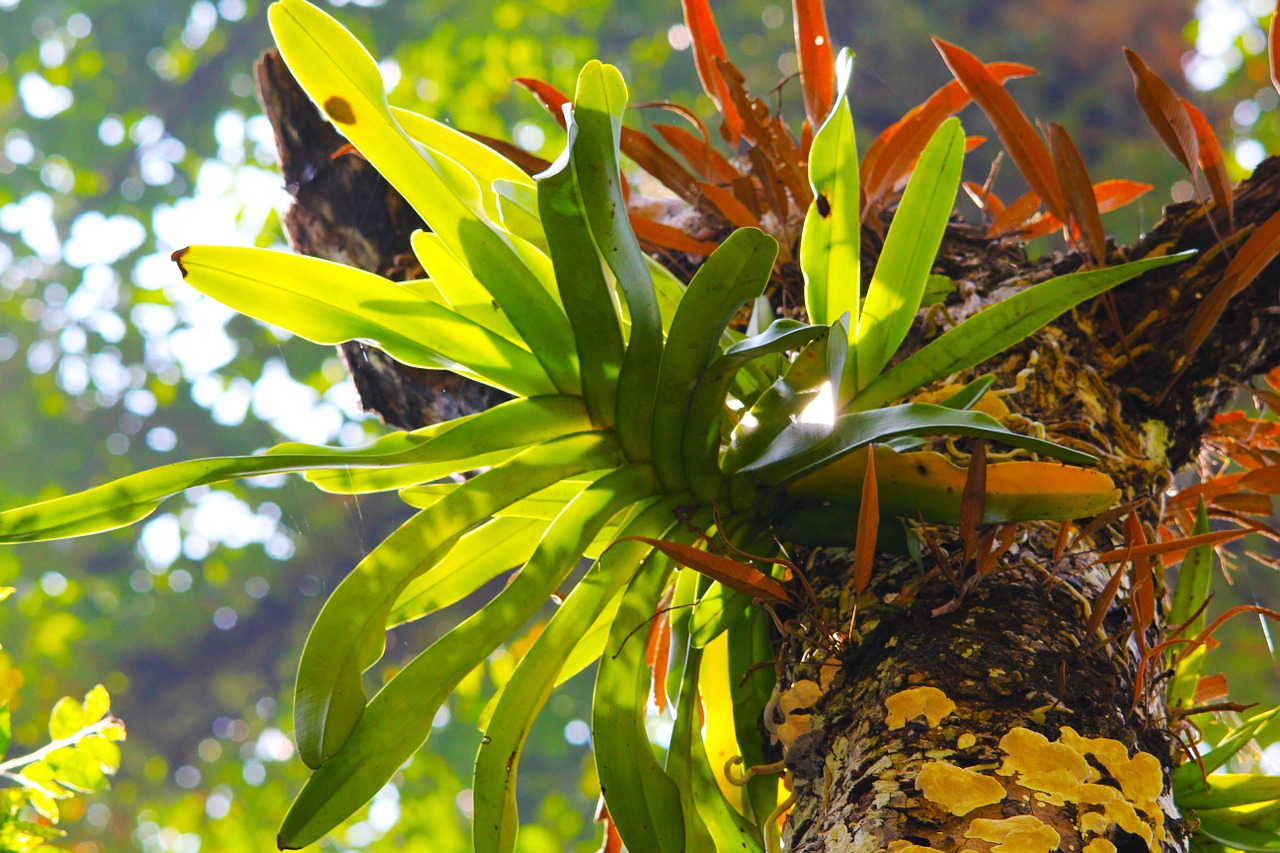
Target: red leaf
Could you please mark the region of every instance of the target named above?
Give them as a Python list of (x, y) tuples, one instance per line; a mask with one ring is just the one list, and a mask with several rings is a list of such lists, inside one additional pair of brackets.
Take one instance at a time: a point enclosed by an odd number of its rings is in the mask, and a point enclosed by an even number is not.
[(1280, 464), (1269, 466), (1252, 471), (1244, 475), (1240, 484), (1254, 491), (1269, 495), (1280, 495)]
[(516, 77), (514, 82), (531, 93), (552, 115), (562, 128), (566, 126), (566, 123), (562, 108), (564, 104), (569, 103), (570, 99), (552, 85), (533, 78), (523, 77)]
[(705, 208), (702, 191), (696, 178), (679, 164), (676, 160), (649, 137), (631, 128), (622, 127), (620, 147), (623, 154), (630, 158), (642, 169), (656, 179), (680, 198), (692, 206)]
[(735, 147), (742, 134), (741, 119), (729, 93), (727, 86), (717, 67), (716, 60), (726, 60), (727, 58), (708, 0), (682, 0), (686, 25), (690, 33), (697, 72), (705, 92), (717, 105), (724, 119), (721, 129), (722, 135), (731, 147)]
[(632, 228), (640, 240), (660, 248), (704, 256), (708, 256), (720, 245), (714, 242), (696, 240), (681, 230), (635, 214), (629, 214), (629, 220)]
[(1121, 179), (1111, 179), (1097, 182), (1093, 188), (1100, 213), (1106, 213), (1127, 205), (1154, 188), (1151, 184)]
[(671, 638), (670, 611), (664, 611), (651, 620), (649, 633), (646, 644), (646, 664), (651, 668), (652, 680), (651, 693), (656, 708), (661, 712), (665, 710), (669, 701), (666, 689), (666, 677), (669, 661)]
[(711, 147), (708, 140), (698, 138), (684, 129), (670, 125), (655, 124), (654, 128), (663, 139), (694, 169), (705, 179), (731, 185), (740, 175), (730, 162)]
[(1132, 547), (1126, 550), (1131, 569), (1131, 580), (1130, 597), (1134, 620), (1135, 636), (1140, 650), (1145, 654), (1146, 644), (1144, 635), (1154, 618), (1155, 603), (1153, 570), (1148, 558), (1141, 553), (1148, 544), (1137, 515), (1132, 513), (1126, 519), (1125, 537)]
[(1086, 627), (1086, 636), (1092, 635), (1100, 627), (1107, 612), (1118, 591), (1119, 585), (1123, 577), (1122, 567), (1117, 569), (1103, 589), (1092, 603), (1090, 619)]
[(879, 522), (878, 490), (875, 477), (874, 460), (874, 448), (868, 447), (866, 470), (863, 481), (855, 544), (853, 575), (856, 593), (860, 595), (865, 591), (869, 583), (872, 572)]
[(1064, 127), (1056, 123), (1049, 123), (1048, 128), (1049, 146), (1067, 205), (1073, 237), (1077, 231), (1095, 265), (1103, 265), (1106, 259), (1105, 234), (1091, 180), (1077, 149)]
[(1158, 75), (1149, 68), (1137, 53), (1125, 47), (1124, 52), (1134, 78), (1135, 93), (1149, 122), (1154, 128), (1167, 148), (1188, 171), (1192, 172), (1199, 158), (1199, 147), (1195, 131), (1183, 102)]
[(1193, 706), (1203, 705), (1226, 698), (1228, 694), (1228, 686), (1225, 674), (1219, 673), (1214, 675), (1199, 678), (1196, 684), (1192, 701)]
[(966, 475), (959, 516), (959, 529), (964, 548), (963, 561), (965, 565), (974, 556), (978, 538), (977, 531), (985, 513), (986, 481), (986, 464), (985, 441), (979, 438), (974, 443)]
[(1222, 279), (1206, 297), (1187, 326), (1185, 359), (1189, 359), (1203, 343), (1232, 298), (1252, 283), (1280, 252), (1280, 213), (1275, 213), (1257, 227), (1227, 266)]
[(726, 586), (763, 601), (789, 603), (791, 599), (786, 589), (774, 579), (751, 566), (688, 545), (643, 537), (634, 536), (622, 538), (616, 541), (633, 540), (642, 542), (656, 549), (682, 566), (701, 573)]
[(794, 26), (799, 70), (806, 112), (810, 126), (816, 128), (822, 124), (832, 108), (835, 97), (835, 75), (833, 51), (822, 0), (793, 0)]
[(713, 206), (721, 212), (730, 223), (737, 227), (760, 227), (760, 221), (732, 192), (705, 182), (697, 182), (699, 190)]
[(993, 219), (1001, 213), (1005, 208), (1004, 204), (996, 194), (988, 190), (984, 186), (968, 181), (962, 183), (962, 187), (971, 199), (988, 217)]
[(1052, 159), (1045, 144), (1010, 95), (975, 56), (958, 47), (934, 37), (934, 42), (953, 74), (990, 120), (1006, 149), (1031, 188), (1040, 196), (1048, 210), (1062, 221), (1067, 219), (1066, 204), (1053, 167)]
[(1233, 186), (1227, 173), (1222, 150), (1215, 132), (1201, 111), (1186, 99), (1181, 99), (1196, 136), (1198, 145), (1198, 163), (1208, 182), (1211, 193), (1218, 208), (1225, 212), (1229, 229), (1234, 230), (1233, 195)]

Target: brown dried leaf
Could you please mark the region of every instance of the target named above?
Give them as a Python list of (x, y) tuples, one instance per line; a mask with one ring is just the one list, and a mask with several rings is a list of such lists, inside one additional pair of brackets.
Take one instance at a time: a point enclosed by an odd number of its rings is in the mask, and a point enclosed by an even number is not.
[(632, 228), (640, 240), (660, 249), (666, 249), (704, 256), (708, 256), (720, 245), (710, 241), (702, 241), (695, 239), (682, 230), (630, 213), (629, 220)]
[(1150, 69), (1136, 52), (1125, 47), (1124, 53), (1134, 78), (1136, 96), (1149, 122), (1157, 132), (1165, 146), (1188, 171), (1192, 173), (1199, 158), (1199, 147), (1195, 131), (1182, 101), (1158, 75)]
[(555, 119), (563, 128), (567, 125), (563, 112), (563, 105), (571, 101), (568, 97), (550, 84), (533, 78), (523, 77), (516, 77), (514, 82), (531, 93)]
[(868, 447), (866, 468), (862, 488), (855, 545), (853, 572), (855, 590), (859, 596), (867, 589), (872, 573), (879, 523), (879, 499), (874, 466), (874, 447)]
[(959, 516), (959, 529), (964, 548), (963, 563), (967, 564), (974, 556), (978, 542), (978, 528), (985, 514), (986, 480), (986, 464), (985, 441), (977, 438), (974, 443), (966, 475)]
[(1064, 127), (1056, 123), (1049, 123), (1048, 128), (1049, 147), (1062, 188), (1070, 217), (1071, 231), (1073, 238), (1077, 231), (1095, 266), (1102, 266), (1106, 259), (1105, 232), (1103, 228), (1095, 195), (1086, 167), (1076, 147)]

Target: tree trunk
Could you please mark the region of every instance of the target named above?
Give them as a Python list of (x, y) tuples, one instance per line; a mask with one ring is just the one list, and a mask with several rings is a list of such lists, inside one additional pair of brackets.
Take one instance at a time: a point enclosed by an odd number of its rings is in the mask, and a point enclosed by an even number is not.
[[(1180, 756), (1155, 683), (1149, 677), (1135, 690), (1140, 650), (1157, 642), (1164, 626), (1160, 608), (1144, 638), (1133, 637), (1124, 584), (1097, 632), (1086, 632), (1092, 603), (1120, 565), (1091, 565), (1087, 551), (1123, 543), (1118, 524), (1102, 525), (1055, 560), (1056, 525), (1024, 524), (992, 572), (981, 577), (963, 559), (955, 532), (938, 529), (939, 546), (920, 561), (881, 556), (871, 589), (858, 600), (851, 594), (847, 551), (822, 548), (802, 560), (819, 604), (781, 644), (777, 697), (793, 696), (800, 681), (829, 687), (797, 709), (785, 755), (797, 799), (784, 831), (794, 851), (997, 850), (1001, 852), (1185, 850), (1188, 832), (1168, 797), (1168, 773)], [(1208, 340), (1189, 358), (1183, 343), (1188, 320), (1221, 277), (1228, 259), (1197, 204), (1172, 205), (1150, 235), (1116, 253), (1129, 261), (1193, 247), (1202, 251), (1193, 261), (1156, 270), (1116, 291), (1112, 306), (1095, 299), (987, 365), (1012, 412), (1007, 424), (1098, 454), (1129, 499), (1158, 496), (1170, 484), (1173, 471), (1194, 460), (1212, 415), (1253, 375), (1276, 365), (1280, 321), (1275, 264), (1232, 301)], [(332, 157), (344, 143), (291, 81), (280, 59), (268, 53), (259, 65), (259, 91), (276, 128), (284, 174), (297, 202), (285, 222), (295, 249), (403, 278), (410, 231), (422, 223), (358, 156)], [(1025, 284), (1072, 271), (1082, 263), (1072, 252), (1028, 261), (1019, 242), (987, 239), (976, 229), (957, 222), (950, 230), (936, 269), (960, 285), (943, 310), (928, 312), (905, 351)], [(369, 347), (349, 345), (342, 348), (366, 407), (393, 425), (410, 428), (493, 404), (495, 393), (445, 374), (403, 368)], [(1230, 251), (1280, 207), (1280, 161), (1268, 160), (1237, 191), (1236, 232), (1225, 239)], [(1159, 502), (1148, 500), (1136, 510), (1150, 538)], [(771, 704), (771, 730), (783, 721)]]

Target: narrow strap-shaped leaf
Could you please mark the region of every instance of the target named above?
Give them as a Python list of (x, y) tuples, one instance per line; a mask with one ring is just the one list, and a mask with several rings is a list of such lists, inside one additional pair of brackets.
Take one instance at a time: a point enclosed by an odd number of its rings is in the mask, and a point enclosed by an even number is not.
[(664, 348), (653, 418), (653, 462), (660, 481), (668, 492), (684, 491), (685, 482), (681, 447), (686, 415), (695, 387), (716, 353), (721, 334), (742, 304), (762, 293), (770, 275), (777, 252), (777, 241), (757, 229), (739, 229), (731, 234), (697, 271), (679, 306)]
[(1219, 210), (1224, 211), (1229, 231), (1234, 229), (1233, 188), (1226, 166), (1221, 145), (1211, 124), (1201, 111), (1187, 99), (1180, 99), (1196, 135), (1198, 146), (1198, 162), (1208, 182), (1212, 196)]
[(952, 73), (990, 120), (1003, 144), (1026, 181), (1052, 214), (1065, 223), (1068, 217), (1065, 203), (1047, 147), (1013, 99), (977, 57), (958, 47), (935, 37), (933, 41)]
[(1216, 773), (1207, 777), (1207, 789), (1187, 792), (1177, 797), (1177, 804), (1180, 809), (1217, 809), (1280, 800), (1280, 777), (1263, 775), (1255, 773)]
[(650, 267), (629, 225), (618, 162), (618, 148), (627, 96), (626, 86), (616, 68), (593, 61), (584, 66), (579, 78), (573, 117), (579, 129), (571, 160), (580, 196), (598, 248), (626, 299), (630, 330), (617, 387), (617, 411), (626, 413), (617, 426), (620, 444), (631, 461), (649, 460), (653, 405), (662, 350), (662, 322)]
[[(748, 609), (746, 616), (729, 627), (726, 636), (727, 666), (732, 698), (734, 726), (737, 738), (738, 753), (747, 767), (767, 763), (758, 726), (775, 684), (775, 677), (771, 667), (759, 665), (774, 658), (775, 654), (771, 646), (769, 618), (760, 607)], [(778, 786), (775, 777), (767, 775), (753, 777), (746, 786), (746, 798), (750, 804), (753, 818), (762, 833), (776, 832), (776, 828), (767, 827), (764, 822), (776, 807), (778, 800)]]
[[(1212, 577), (1213, 546), (1208, 543), (1188, 550), (1179, 568), (1167, 622), (1171, 626), (1187, 625), (1181, 636), (1187, 638), (1197, 637), (1205, 627), (1206, 615), (1201, 607), (1209, 597)], [(1205, 650), (1203, 646), (1194, 649), (1174, 665), (1174, 672), (1167, 689), (1167, 700), (1171, 708), (1190, 707), (1193, 703), (1195, 687), (1200, 675)], [(1193, 537), (1210, 533), (1206, 504), (1202, 497), (1198, 503), (1197, 516), (1192, 531)], [(1198, 610), (1199, 615), (1192, 618)]]
[(418, 231), (411, 234), (411, 247), (435, 288), (445, 300), (449, 308), (486, 328), (522, 348), (527, 348), (527, 344), (485, 287), (465, 264), (461, 263), (438, 235), (432, 232)]
[(537, 519), (505, 516), (492, 519), (461, 537), (443, 558), (434, 563), (426, 572), (407, 585), (394, 604), (387, 618), (387, 628), (421, 618), (460, 600), (503, 572), (521, 565), (529, 558), (550, 522)]
[(1157, 132), (1165, 146), (1190, 174), (1199, 160), (1198, 141), (1194, 128), (1181, 99), (1177, 96), (1163, 79), (1149, 68), (1136, 52), (1125, 47), (1124, 53), (1134, 79), (1136, 96), (1149, 122)]
[(632, 579), (616, 615), (597, 670), (592, 713), (593, 748), (598, 776), (611, 816), (629, 850), (659, 853), (684, 853), (682, 808), (678, 788), (654, 757), (644, 725), (644, 709), (650, 689), (650, 671), (645, 662), (643, 635), (634, 638), (635, 630), (652, 618), (670, 573), (670, 562), (654, 555)]
[(1185, 333), (1186, 347), (1185, 358), (1192, 356), (1204, 342), (1233, 297), (1253, 283), (1258, 276), (1280, 253), (1280, 213), (1273, 213), (1253, 231), (1228, 264), (1221, 279), (1204, 299), (1189, 322)]
[(489, 223), (476, 180), (452, 159), (426, 151), (414, 143), (391, 116), (377, 64), (360, 43), (333, 18), (304, 0), (281, 0), (269, 8), (270, 27), (286, 64), (307, 93), (339, 127), (342, 133), (406, 199), (457, 256), (494, 295), (560, 393), (575, 393), (578, 389), (577, 367), (568, 320), (536, 276), (531, 273), (505, 234)]
[(626, 466), (602, 478), (582, 493), (552, 525), (524, 569), (489, 603), (410, 662), (372, 700), (342, 748), (313, 774), (294, 802), (282, 826), (278, 841), (281, 849), (296, 849), (312, 844), (370, 800), (429, 736), (434, 714), (463, 677), (532, 616), (545, 603), (572, 568), (588, 542), (611, 516), (653, 493), (654, 484), (651, 474), (641, 466)]
[(1061, 124), (1051, 123), (1047, 127), (1048, 144), (1063, 191), (1072, 228), (1073, 241), (1079, 239), (1087, 250), (1094, 266), (1106, 263), (1106, 248), (1105, 235), (1095, 194), (1085, 164), (1069, 134)]
[(925, 148), (895, 214), (875, 269), (862, 312), (851, 335), (856, 351), (856, 391), (865, 388), (881, 372), (905, 337), (913, 322), (955, 201), (963, 162), (963, 130), (958, 119), (950, 118), (941, 125)]
[(666, 770), (679, 787), (686, 824), (686, 851), (713, 850), (717, 853), (765, 853), (759, 832), (734, 809), (717, 786), (711, 771), (702, 737), (702, 705), (697, 691), (703, 652), (688, 645), (679, 688), (676, 716), (668, 753)]
[[(988, 465), (982, 524), (999, 524), (1023, 520), (1073, 519), (1096, 515), (1114, 505), (1121, 495), (1111, 478), (1098, 471), (1059, 464), (1055, 462), (1013, 461)], [(940, 454), (929, 451), (898, 453), (878, 446), (876, 458), (877, 499), (883, 514), (955, 525), (960, 519), (961, 498), (966, 481), (966, 471)], [(840, 504), (852, 508), (858, 504), (867, 466), (868, 452), (864, 447), (791, 482), (787, 490), (802, 503)], [(814, 510), (792, 506), (786, 513), (790, 516), (811, 516)], [(851, 525), (855, 514), (847, 512)]]
[(695, 390), (684, 426), (682, 448), (685, 476), (691, 492), (702, 501), (712, 501), (719, 495), (722, 479), (718, 458), (721, 441), (721, 427), (729, 386), (737, 372), (750, 360), (794, 349), (826, 334), (828, 327), (809, 325), (788, 319), (776, 320), (760, 334), (731, 345), (703, 374)]
[(948, 331), (879, 376), (852, 400), (849, 409), (867, 410), (890, 403), (931, 382), (977, 365), (1029, 336), (1071, 308), (1149, 270), (1186, 260), (1194, 253), (1182, 253), (1145, 259), (1125, 264), (1061, 276), (1031, 287), (987, 308)]
[(516, 799), (516, 784), (520, 755), (534, 720), (550, 694), (561, 665), (600, 613), (631, 578), (650, 552), (649, 546), (633, 537), (660, 536), (673, 525), (677, 502), (670, 498), (654, 502), (624, 528), (625, 538), (603, 556), (576, 585), (517, 666), (503, 689), (487, 725), (476, 759), (473, 783), (475, 818), (473, 825), (473, 842), (476, 853), (506, 853), (514, 849), (519, 820)]
[(435, 552), (503, 507), (558, 481), (588, 471), (612, 467), (619, 463), (616, 445), (607, 435), (584, 433), (541, 444), (472, 479), (395, 532), (371, 552), (333, 592), (313, 625), (301, 658), (295, 692), (294, 722), (299, 754), (310, 767), (319, 767), (342, 746), (358, 721), (365, 706), (361, 674), (381, 653), (388, 613), (407, 585), (444, 555)]
[(1280, 706), (1256, 714), (1230, 730), (1215, 747), (1202, 755), (1200, 762), (1190, 761), (1175, 768), (1172, 774), (1172, 789), (1176, 800), (1190, 791), (1204, 791), (1203, 775), (1212, 773), (1225, 765), (1253, 739), (1261, 737), (1261, 742), (1270, 743), (1280, 729)]
[(846, 454), (872, 443), (904, 435), (961, 435), (991, 439), (1007, 446), (1025, 449), (1076, 464), (1090, 464), (1098, 461), (1092, 455), (1036, 438), (1012, 432), (995, 419), (981, 412), (955, 410), (930, 404), (913, 403), (869, 411), (844, 414), (837, 419), (834, 430), (824, 425), (799, 422), (789, 425), (760, 457), (741, 469), (742, 473), (757, 472), (763, 482), (782, 484), (830, 464)]
[(392, 434), (364, 447), (345, 449), (286, 443), (257, 456), (188, 460), (137, 473), (82, 492), (0, 512), (0, 542), (30, 542), (84, 535), (127, 526), (151, 514), (163, 500), (188, 488), (258, 475), (330, 469), (391, 468), (422, 463), (447, 463), (454, 470), (470, 470), (484, 454), (581, 430), (588, 423), (580, 399), (552, 396), (512, 401), (475, 416), (413, 432)]
[(815, 127), (827, 117), (834, 101), (843, 94), (843, 86), (835, 82), (838, 73), (823, 3), (819, 0), (793, 0), (794, 31), (799, 69), (807, 118), (811, 127)]
[(835, 106), (814, 136), (808, 159), (808, 175), (814, 198), (806, 214), (800, 247), (800, 264), (805, 283), (804, 295), (809, 321), (816, 325), (829, 325), (847, 311), (855, 328), (858, 320), (861, 282), (860, 253), (861, 237), (858, 160), (852, 117), (847, 97), (847, 91), (854, 56), (847, 50), (842, 50), (839, 56)]
[(584, 397), (597, 427), (612, 427), (615, 422), (616, 384), (624, 353), (624, 345), (610, 287), (605, 277), (570, 164), (578, 135), (577, 126), (570, 113), (566, 148), (552, 168), (538, 177), (538, 203), (563, 304), (573, 330), (579, 358)]
[(724, 120), (722, 133), (731, 146), (736, 146), (741, 135), (742, 120), (729, 93), (728, 88), (719, 72), (716, 60), (725, 60), (726, 54), (708, 0), (682, 0), (685, 23), (691, 35), (696, 69), (705, 92), (716, 104)]
[(1196, 815), (1199, 825), (1198, 833), (1224, 845), (1233, 850), (1263, 853), (1280, 853), (1280, 833), (1263, 831), (1233, 824), (1209, 815), (1200, 813)]
[(519, 395), (556, 393), (556, 387), (531, 353), (458, 313), (378, 275), (322, 259), (269, 250), (238, 247), (192, 246), (173, 254), (187, 284), (246, 315), (286, 329), (316, 344), (333, 345), (355, 340), (369, 341), (409, 366), (437, 366), (441, 357), (464, 368), (458, 372)]

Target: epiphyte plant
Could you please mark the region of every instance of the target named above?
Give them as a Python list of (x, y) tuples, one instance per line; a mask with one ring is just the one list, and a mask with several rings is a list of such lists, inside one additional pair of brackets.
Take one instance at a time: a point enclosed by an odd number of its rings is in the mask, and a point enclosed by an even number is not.
[[(1120, 493), (1091, 454), (1014, 430), (978, 408), (992, 385), (988, 376), (921, 401), (924, 392), (1006, 350), (1083, 301), (1185, 254), (1086, 269), (1036, 284), (974, 315), (895, 363), (894, 359), (936, 279), (930, 273), (959, 188), (966, 137), (957, 118), (941, 121), (913, 165), (864, 293), (859, 246), (864, 215), (847, 89), (853, 57), (845, 51), (835, 63), (834, 98), (806, 153), (810, 198), (799, 247), (807, 320), (771, 319), (761, 302), (779, 252), (777, 240), (757, 228), (734, 229), (685, 284), (643, 252), (626, 214), (619, 156), (628, 91), (615, 67), (588, 62), (563, 116), (568, 133), (561, 157), (533, 179), (497, 152), (434, 120), (389, 106), (375, 60), (339, 23), (304, 0), (282, 0), (270, 7), (271, 28), (288, 67), (319, 107), (429, 224), (412, 242), (427, 277), (402, 283), (322, 260), (265, 250), (193, 246), (173, 254), (186, 283), (250, 316), (326, 346), (359, 339), (411, 366), (456, 372), (514, 396), (489, 410), (345, 450), (285, 443), (256, 456), (175, 463), (80, 493), (0, 513), (0, 542), (22, 542), (81, 535), (134, 523), (187, 487), (270, 473), (301, 472), (321, 489), (346, 494), (394, 490), (420, 511), (373, 550), (334, 591), (314, 624), (298, 668), (294, 715), (299, 756), (314, 772), (283, 821), (279, 846), (289, 850), (315, 842), (366, 803), (428, 738), (434, 713), (460, 681), (558, 592), (567, 594), (492, 705), (474, 772), (475, 850), (514, 850), (518, 761), (533, 719), (559, 682), (596, 663), (593, 748), (611, 827), (632, 850), (701, 850), (728, 843), (759, 851), (776, 843), (777, 790), (753, 784), (735, 801), (721, 790), (706, 744), (729, 741), (747, 758), (763, 752), (754, 725), (770, 692), (756, 679), (736, 688), (708, 660), (744, 668), (767, 658), (771, 611), (807, 607), (778, 558), (769, 574), (704, 551), (721, 548), (773, 560), (794, 545), (919, 548), (919, 522), (987, 524), (1089, 517), (1112, 507)], [(381, 656), (386, 629), (440, 610), (512, 567), (521, 567), (499, 594), (367, 696), (361, 677)], [(653, 678), (673, 686), (676, 723), (663, 763), (645, 736), (644, 716)], [(626, 638), (670, 605), (671, 671), (651, 674), (642, 644)], [(986, 467), (977, 448), (967, 469), (924, 444), (949, 436), (1002, 445), (1020, 457)], [(700, 721), (699, 707), (713, 691), (727, 692), (742, 713)], [(751, 302), (757, 306), (747, 333), (730, 327), (734, 315)], [(584, 555), (593, 565), (570, 590), (565, 578)], [(985, 475), (979, 501), (963, 487)]]

